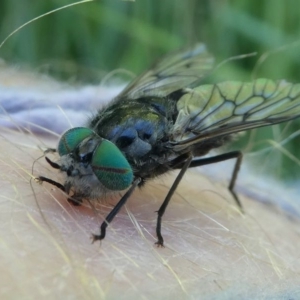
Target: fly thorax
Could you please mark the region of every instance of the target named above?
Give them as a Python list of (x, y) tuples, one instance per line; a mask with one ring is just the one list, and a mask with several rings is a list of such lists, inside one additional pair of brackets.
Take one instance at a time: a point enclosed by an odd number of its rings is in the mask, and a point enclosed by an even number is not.
[(125, 152), (127, 156), (132, 157), (138, 158), (143, 157), (149, 153), (151, 151), (152, 147), (150, 143), (146, 141), (144, 141), (138, 137), (137, 137), (130, 143), (131, 144), (124, 147), (124, 145), (121, 149)]
[(136, 120), (131, 120), (126, 124), (118, 126), (112, 129), (109, 134), (109, 138), (121, 151), (125, 153), (127, 157), (141, 158), (150, 153), (152, 149), (152, 145), (156, 142), (158, 134), (154, 124), (152, 122), (145, 120), (138, 120), (134, 119)]

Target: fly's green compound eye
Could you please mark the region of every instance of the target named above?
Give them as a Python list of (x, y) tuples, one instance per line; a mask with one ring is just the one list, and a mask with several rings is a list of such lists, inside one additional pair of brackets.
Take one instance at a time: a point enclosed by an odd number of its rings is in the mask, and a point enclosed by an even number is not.
[(107, 140), (103, 140), (98, 146), (94, 152), (91, 164), (93, 171), (101, 183), (107, 188), (111, 190), (123, 190), (130, 186), (133, 180), (133, 173), (130, 165), (127, 160), (117, 146), (111, 142)]
[(66, 155), (70, 153), (86, 138), (94, 134), (94, 133), (91, 129), (84, 127), (75, 127), (65, 132), (62, 136), (59, 142), (58, 147), (58, 152), (60, 156)]

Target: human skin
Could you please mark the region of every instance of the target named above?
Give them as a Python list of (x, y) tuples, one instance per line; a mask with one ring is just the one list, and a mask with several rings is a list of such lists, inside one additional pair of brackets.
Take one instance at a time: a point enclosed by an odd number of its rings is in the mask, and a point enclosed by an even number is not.
[[(107, 229), (106, 239), (91, 244), (91, 233), (99, 233), (99, 225), (118, 200), (119, 196), (91, 202), (85, 201), (82, 206), (76, 207), (69, 203), (61, 191), (46, 183), (40, 184), (33, 179), (37, 176), (42, 175), (63, 183), (63, 175), (50, 167), (42, 156), (44, 152), (39, 148), (56, 147), (58, 139), (45, 135), (2, 129), (0, 145), (1, 171), (1, 248), (0, 265), (1, 299), (77, 298), (83, 299), (186, 299), (287, 299), (300, 297), (299, 284), (299, 223), (296, 204), (292, 215), (274, 205), (271, 193), (273, 186), (264, 187), (270, 198), (266, 203), (244, 196), (254, 191), (243, 185), (238, 193), (246, 213), (241, 214), (226, 186), (226, 182), (221, 182), (196, 171), (188, 171), (179, 186), (163, 218), (162, 233), (165, 240), (165, 248), (155, 247), (156, 213), (178, 172), (172, 172), (147, 183), (145, 187), (135, 192)], [(215, 165), (216, 173), (222, 170), (223, 165)], [(49, 153), (48, 157), (55, 160), (57, 155)]]

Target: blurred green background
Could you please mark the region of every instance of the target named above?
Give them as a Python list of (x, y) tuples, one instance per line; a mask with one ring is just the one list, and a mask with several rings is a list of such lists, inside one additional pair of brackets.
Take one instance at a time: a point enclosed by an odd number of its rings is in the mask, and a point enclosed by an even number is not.
[[(50, 74), (64, 80), (79, 82), (97, 83), (110, 71), (121, 68), (129, 70), (137, 74), (146, 68), (159, 56), (175, 49), (192, 45), (199, 41), (204, 41), (215, 56), (218, 62), (236, 55), (257, 52), (257, 56), (227, 63), (215, 74), (213, 80), (240, 80), (247, 81), (259, 77), (267, 77), (275, 80), (283, 78), (292, 82), (300, 82), (300, 2), (296, 0), (231, 0), (138, 0), (134, 1), (102, 0), (75, 6), (47, 16), (23, 28), (8, 40), (0, 50), (0, 56), (10, 64), (24, 66)], [(300, 122), (296, 122), (257, 130), (242, 137), (240, 142), (231, 147), (240, 147), (249, 153), (264, 149), (258, 156), (260, 172), (266, 171), (286, 180), (300, 179), (300, 165), (296, 163), (271, 145), (268, 140), (274, 138), (278, 141), (288, 137), (300, 128)], [(15, 29), (29, 20), (58, 7), (72, 3), (72, 0), (50, 0), (44, 1), (22, 0), (0, 0), (0, 42)], [(296, 137), (288, 143), (283, 145), (284, 149), (300, 159), (299, 151), (300, 139)], [(260, 61), (261, 55), (265, 55), (265, 59)]]

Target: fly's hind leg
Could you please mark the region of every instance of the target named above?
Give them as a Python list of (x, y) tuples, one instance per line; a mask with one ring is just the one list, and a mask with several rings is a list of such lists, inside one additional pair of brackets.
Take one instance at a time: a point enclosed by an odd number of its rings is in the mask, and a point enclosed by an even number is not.
[[(242, 152), (238, 151), (233, 151), (231, 152), (230, 152), (212, 157), (193, 160), (190, 164), (189, 168), (197, 167), (209, 164), (216, 163), (231, 159), (236, 159), (236, 161), (232, 174), (229, 186), (228, 188), (234, 199), (237, 205), (242, 213), (244, 212), (243, 209), (242, 205), (237, 195), (234, 190), (235, 184), (237, 177), (242, 161), (243, 156)], [(182, 168), (185, 164), (181, 162), (172, 166), (174, 168)]]
[(236, 151), (236, 156), (233, 157), (236, 158), (236, 161), (231, 178), (230, 183), (228, 188), (231, 193), (233, 196), (236, 202), (236, 203), (240, 209), (241, 212), (244, 213), (244, 211), (241, 203), (237, 195), (234, 190), (235, 184), (237, 177), (242, 161), (243, 156), (242, 152), (238, 151)]

